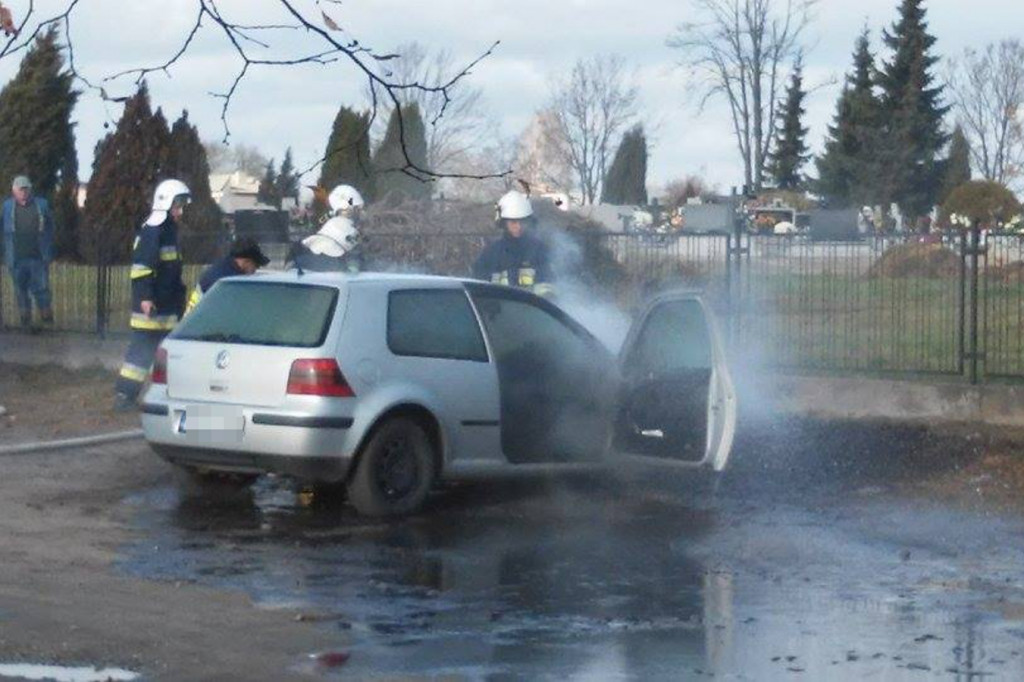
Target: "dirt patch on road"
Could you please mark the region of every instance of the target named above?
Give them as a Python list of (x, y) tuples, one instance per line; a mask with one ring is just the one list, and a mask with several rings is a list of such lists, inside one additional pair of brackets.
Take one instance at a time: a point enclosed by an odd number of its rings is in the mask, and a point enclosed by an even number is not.
[(0, 402), (8, 413), (0, 418), (0, 443), (7, 445), (40, 439), (44, 440), (92, 435), (140, 427), (137, 413), (116, 413), (111, 409), (115, 374), (103, 368), (71, 370), (55, 365), (34, 366), (0, 363)]

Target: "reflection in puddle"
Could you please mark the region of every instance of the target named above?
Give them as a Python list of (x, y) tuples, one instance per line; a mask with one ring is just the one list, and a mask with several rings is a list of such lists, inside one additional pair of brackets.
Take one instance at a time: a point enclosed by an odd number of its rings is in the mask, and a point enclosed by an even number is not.
[[(380, 523), (354, 518), (347, 511), (300, 504), (298, 495), (276, 482), (262, 481), (248, 500), (222, 504), (182, 501), (166, 490), (133, 501), (148, 539), (129, 548), (122, 569), (133, 574), (243, 589), (265, 606), (292, 608), (338, 632), (339, 644), (352, 654), (342, 669), (347, 680), (422, 674), (478, 679), (681, 679), (711, 675), (735, 679), (787, 679), (804, 672), (808, 679), (857, 680), (872, 676), (888, 680), (915, 679), (923, 671), (972, 679), (980, 675), (1024, 680), (1024, 635), (989, 606), (1012, 589), (1024, 593), (1015, 529), (938, 515), (894, 510), (868, 502), (833, 500), (820, 509), (727, 495), (711, 511), (660, 496), (655, 503), (629, 491), (586, 480), (563, 482), (554, 489), (545, 480), (460, 487), (442, 497), (426, 515), (400, 522)], [(963, 537), (932, 541), (933, 529), (958, 528)], [(921, 528), (921, 543), (905, 551), (913, 527)]]
[(19, 663), (12, 664), (0, 664), (0, 677), (13, 679), (36, 680), (51, 682), (119, 682), (139, 679), (139, 675), (129, 671), (115, 668), (73, 667)]

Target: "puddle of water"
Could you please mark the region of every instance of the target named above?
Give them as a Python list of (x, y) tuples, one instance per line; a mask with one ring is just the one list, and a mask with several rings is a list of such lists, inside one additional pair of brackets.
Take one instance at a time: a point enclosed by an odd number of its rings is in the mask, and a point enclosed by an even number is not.
[(128, 682), (140, 678), (138, 674), (127, 670), (115, 668), (75, 667), (22, 663), (0, 664), (0, 678), (5, 678), (54, 682)]

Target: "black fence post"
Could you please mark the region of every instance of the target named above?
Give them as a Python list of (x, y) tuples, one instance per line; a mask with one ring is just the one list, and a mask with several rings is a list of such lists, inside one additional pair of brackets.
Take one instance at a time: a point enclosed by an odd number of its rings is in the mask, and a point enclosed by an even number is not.
[(979, 379), (978, 362), (980, 357), (978, 328), (979, 316), (979, 257), (981, 253), (980, 238), (980, 229), (977, 221), (973, 221), (971, 229), (971, 246), (970, 250), (971, 262), (971, 280), (970, 284), (971, 290), (970, 330), (969, 380), (972, 385), (977, 384)]
[(966, 231), (960, 230), (959, 239), (960, 244), (959, 297), (957, 339), (958, 369), (958, 376), (963, 377), (966, 371), (965, 362), (967, 354), (966, 343), (967, 307), (967, 269), (968, 243)]

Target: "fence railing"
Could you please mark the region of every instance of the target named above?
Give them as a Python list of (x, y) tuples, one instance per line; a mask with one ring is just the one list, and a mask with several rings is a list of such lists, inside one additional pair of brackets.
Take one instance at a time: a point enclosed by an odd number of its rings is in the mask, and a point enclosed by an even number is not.
[[(683, 233), (674, 235), (584, 232), (557, 237), (552, 249), (555, 271), (628, 308), (658, 290), (674, 287), (700, 288), (726, 321), (735, 350), (773, 366), (834, 371), (942, 374), (976, 380), (1024, 377), (1024, 236), (1016, 234), (966, 234), (924, 244), (915, 236), (870, 237), (856, 242), (812, 242), (802, 237)], [(126, 332), (131, 291), (127, 265), (100, 267), (57, 262), (51, 266), (50, 278), (57, 329), (90, 333)], [(467, 276), (477, 255), (495, 234), (371, 234), (363, 246), (371, 269)], [(0, 269), (0, 324), (15, 326), (19, 318), (8, 273)], [(192, 287), (204, 266), (186, 265), (185, 280)]]

